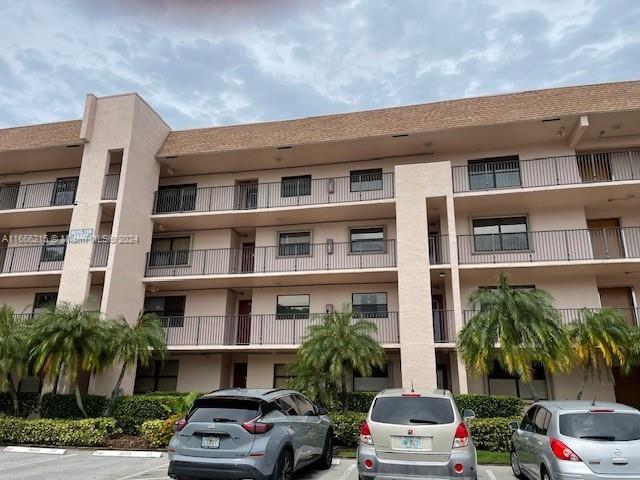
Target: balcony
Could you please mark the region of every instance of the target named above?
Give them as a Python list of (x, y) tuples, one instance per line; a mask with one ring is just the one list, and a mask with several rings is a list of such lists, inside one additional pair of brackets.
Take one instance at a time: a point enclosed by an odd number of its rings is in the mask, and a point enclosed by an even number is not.
[(447, 310), (435, 309), (432, 311), (433, 321), (434, 339), (435, 343), (455, 343), (457, 338), (455, 325), (454, 314), (453, 310)]
[(428, 238), (429, 261), (431, 265), (440, 265), (449, 264), (449, 240), (448, 235), (429, 235)]
[(102, 200), (117, 200), (118, 195), (120, 175), (118, 174), (112, 174), (106, 176), (102, 194)]
[(91, 267), (96, 268), (106, 267), (108, 262), (108, 258), (110, 246), (110, 242), (104, 242), (95, 242), (93, 251), (92, 256)]
[(19, 246), (0, 249), (0, 274), (22, 273), (33, 272), (46, 272), (61, 271), (63, 267), (66, 245), (35, 245), (31, 246)]
[(573, 155), (522, 160), (511, 158), (503, 161), (487, 162), (452, 167), (454, 193), (491, 191), (491, 190), (514, 189), (567, 185), (590, 184), (604, 182), (620, 182), (640, 180), (640, 151), (613, 152)]
[(561, 262), (616, 261), (640, 258), (640, 227), (631, 227), (542, 231), (515, 233), (472, 235), (458, 235), (459, 264), (492, 264), (534, 262)]
[[(214, 347), (297, 345), (301, 343), (310, 326), (323, 324), (325, 314), (311, 314), (294, 318), (290, 315), (266, 314), (253, 314), (241, 316), (207, 316), (163, 317), (162, 321), (165, 328), (167, 345), (171, 348)], [(399, 344), (399, 325), (397, 312), (378, 313), (369, 320), (376, 324), (378, 330), (375, 338), (380, 344)]]
[[(577, 322), (583, 321), (583, 311), (586, 310), (593, 312), (598, 312), (601, 308), (562, 308), (557, 309), (562, 324), (568, 326)], [(639, 326), (640, 314), (640, 308), (613, 308), (616, 310), (620, 311), (626, 321), (633, 326)], [(477, 312), (472, 310), (464, 310), (463, 315), (466, 324)]]

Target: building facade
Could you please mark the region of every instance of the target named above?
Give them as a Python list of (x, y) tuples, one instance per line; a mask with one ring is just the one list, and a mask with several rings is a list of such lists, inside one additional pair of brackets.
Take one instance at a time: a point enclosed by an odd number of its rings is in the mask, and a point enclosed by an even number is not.
[[(229, 386), (271, 387), (283, 384), (306, 328), (349, 303), (357, 315), (374, 320), (389, 362), (370, 378), (353, 377), (352, 390), (372, 390), (393, 386), (444, 387), (456, 392), (528, 395), (527, 389), (498, 368), (485, 378), (469, 376), (455, 349), (456, 335), (470, 315), (467, 296), (476, 288), (494, 286), (499, 272), (506, 272), (515, 286), (543, 288), (551, 293), (565, 323), (577, 320), (581, 308), (619, 307), (630, 324), (638, 326), (640, 278), (640, 81), (534, 91), (287, 121), (180, 131), (173, 130), (136, 94), (97, 98), (89, 94), (81, 120), (0, 130), (0, 300), (27, 317), (53, 302), (84, 303), (108, 317), (123, 316), (132, 323), (143, 310), (161, 316), (170, 353), (167, 360), (131, 373), (123, 385), (127, 392), (157, 390), (206, 391)], [(536, 370), (535, 388), (542, 398), (574, 398), (583, 372), (551, 376), (542, 366)], [(616, 382), (590, 382), (584, 397), (635, 402), (632, 389), (640, 374), (622, 377), (613, 371)], [(105, 394), (112, 389), (116, 374), (107, 373), (85, 381), (88, 392)], [(22, 389), (37, 388), (33, 382), (23, 382)]]

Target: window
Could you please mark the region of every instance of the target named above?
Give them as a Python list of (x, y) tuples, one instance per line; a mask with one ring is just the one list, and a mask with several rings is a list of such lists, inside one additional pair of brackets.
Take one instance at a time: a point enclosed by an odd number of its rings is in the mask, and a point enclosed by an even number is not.
[(289, 368), (288, 364), (274, 364), (274, 373), (273, 388), (284, 388), (288, 382), (291, 377), (289, 373)]
[(298, 409), (301, 415), (308, 416), (312, 416), (316, 415), (316, 409), (314, 405), (304, 397), (300, 395), (292, 395), (298, 406)]
[(576, 159), (582, 183), (608, 181), (612, 179), (611, 165), (609, 153), (590, 153), (588, 154), (578, 154)]
[(12, 209), (16, 208), (17, 203), (20, 191), (20, 183), (14, 183), (12, 184), (0, 184), (0, 210)]
[(375, 400), (371, 413), (371, 420), (374, 422), (401, 425), (438, 424), (451, 424), (455, 419), (452, 405), (452, 401), (447, 398), (426, 397), (409, 397), (399, 396), (397, 397), (381, 397)]
[(533, 432), (534, 428), (534, 420), (538, 407), (534, 406), (527, 411), (522, 420), (520, 425), (520, 429), (524, 431)]
[(547, 410), (545, 408), (539, 407), (533, 420), (534, 432), (540, 435), (546, 435), (550, 421), (551, 417), (551, 413)]
[(155, 209), (156, 213), (191, 211), (195, 210), (196, 204), (197, 188), (197, 184), (184, 184), (178, 185), (160, 186), (157, 193)]
[(371, 228), (355, 228), (350, 230), (350, 253), (379, 253), (385, 251), (384, 232), (383, 227), (373, 227)]
[(528, 400), (533, 399), (529, 387), (535, 389), (537, 396), (541, 399), (547, 399), (546, 377), (544, 367), (539, 364), (534, 364), (533, 369), (533, 380), (530, 387), (523, 383), (515, 376), (511, 375), (503, 369), (497, 360), (488, 376), (489, 395), (502, 395), (515, 396)]
[(277, 304), (276, 319), (286, 319), (309, 318), (309, 309), (310, 295), (302, 295), (281, 295), (277, 296)]
[(305, 232), (279, 233), (279, 241), (278, 256), (305, 256), (311, 254), (310, 242), (311, 236), (310, 232)]
[(190, 236), (182, 236), (180, 237), (159, 237), (152, 240), (149, 262), (150, 266), (160, 267), (165, 266), (184, 265), (188, 265), (189, 256)]
[(143, 367), (139, 365), (136, 372), (136, 376), (134, 388), (134, 393), (143, 393), (155, 391), (175, 391), (177, 386), (177, 381), (179, 365), (179, 360), (155, 360), (147, 367)]
[(194, 407), (188, 417), (188, 421), (192, 423), (209, 423), (214, 421), (214, 419), (225, 419), (220, 421), (231, 423), (238, 423), (240, 424), (257, 417), (260, 413), (264, 414), (266, 412), (261, 412), (261, 406), (259, 401), (255, 399), (241, 399), (232, 397), (228, 398), (222, 397), (200, 398), (194, 402)]
[(528, 231), (526, 217), (513, 217), (482, 219), (473, 219), (473, 226), (474, 247), (476, 252), (510, 251), (527, 250), (529, 249)]
[(521, 182), (519, 157), (515, 155), (513, 156), (497, 157), (474, 160), (470, 160), (468, 163), (469, 184), (470, 190), (479, 190), (493, 188), (503, 188), (520, 186)]
[(56, 305), (57, 299), (57, 293), (55, 292), (37, 293), (36, 292), (34, 300), (32, 313), (35, 315), (43, 311), (49, 307)]
[(368, 318), (380, 318), (388, 316), (387, 294), (383, 292), (381, 293), (356, 293), (352, 294), (352, 307), (354, 314), (354, 316)]
[(66, 238), (69, 232), (50, 232), (45, 234), (45, 240), (41, 255), (41, 262), (61, 262), (64, 260), (66, 249)]
[(160, 317), (164, 327), (183, 327), (184, 323), (184, 316), (186, 297), (184, 296), (168, 296), (164, 297), (146, 297), (144, 303), (144, 313), (153, 313)]
[(55, 183), (51, 203), (52, 206), (70, 205), (74, 203), (78, 182), (78, 177), (66, 177), (64, 178), (58, 178)]
[(388, 367), (386, 364), (382, 367), (373, 367), (371, 375), (364, 377), (359, 376), (355, 371), (353, 375), (353, 391), (380, 391), (389, 387), (389, 374)]
[(382, 169), (368, 169), (366, 170), (355, 170), (350, 172), (350, 192), (356, 192), (382, 190), (383, 188), (383, 178)]
[(559, 429), (561, 434), (567, 436), (575, 438), (621, 442), (626, 441), (635, 441), (640, 440), (640, 415), (633, 412), (612, 412), (582, 413), (567, 413), (559, 415)]
[(286, 395), (276, 400), (276, 402), (280, 408), (283, 413), (288, 416), (299, 416), (299, 408), (297, 404), (291, 395)]
[(281, 186), (281, 197), (286, 197), (307, 196), (311, 195), (311, 175), (282, 177)]

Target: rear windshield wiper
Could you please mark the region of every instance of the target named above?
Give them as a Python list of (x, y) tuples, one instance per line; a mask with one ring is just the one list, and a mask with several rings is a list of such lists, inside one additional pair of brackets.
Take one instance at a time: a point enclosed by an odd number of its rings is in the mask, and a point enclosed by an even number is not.
[(586, 436), (581, 436), (578, 438), (583, 439), (606, 440), (607, 441), (615, 441), (617, 437), (613, 436), (601, 435), (584, 435)]
[(215, 417), (211, 420), (214, 422), (222, 423), (226, 423), (237, 422), (237, 421), (238, 420), (234, 419), (219, 417)]
[(438, 424), (438, 422), (433, 420), (427, 419), (411, 418), (408, 420), (412, 423), (429, 424)]

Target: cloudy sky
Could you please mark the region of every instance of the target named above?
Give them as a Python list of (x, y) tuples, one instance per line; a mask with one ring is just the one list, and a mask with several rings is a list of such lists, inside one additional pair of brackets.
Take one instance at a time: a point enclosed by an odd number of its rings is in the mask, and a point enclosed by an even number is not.
[(174, 129), (282, 119), (547, 87), (640, 78), (640, 0), (625, 0), (189, 0), (0, 0), (0, 127), (77, 118), (81, 117), (85, 93), (92, 92), (100, 96), (135, 91), (143, 95)]

